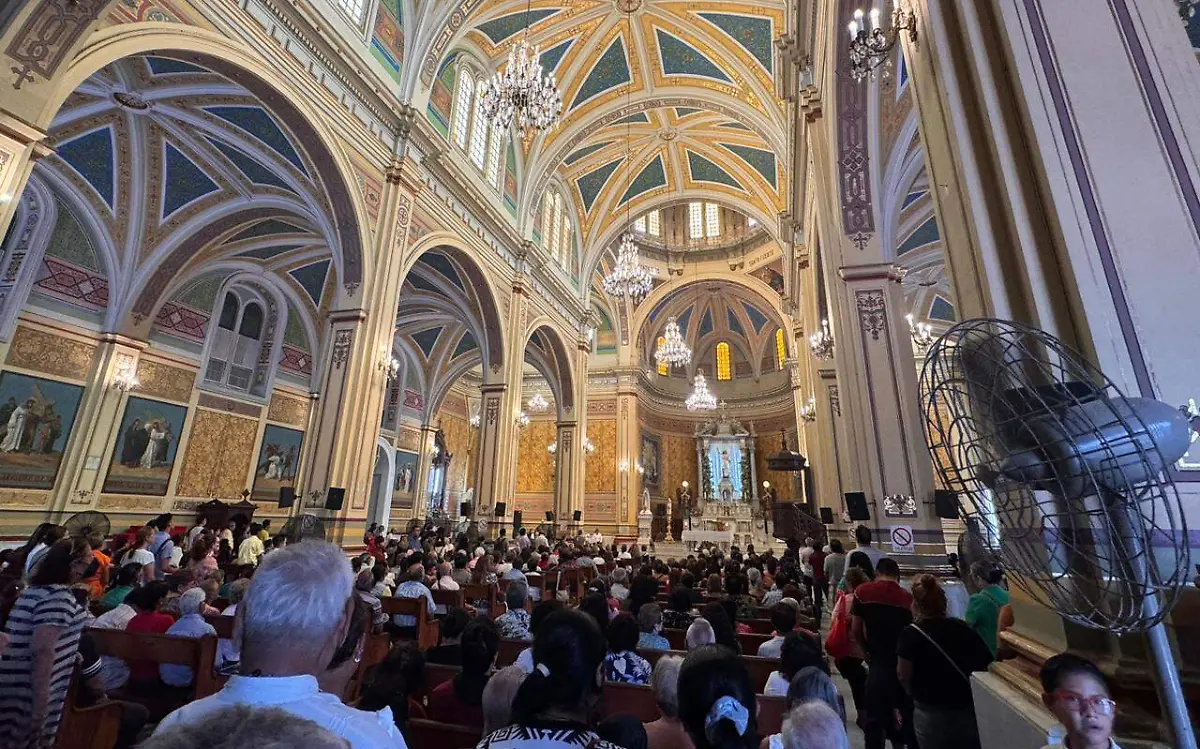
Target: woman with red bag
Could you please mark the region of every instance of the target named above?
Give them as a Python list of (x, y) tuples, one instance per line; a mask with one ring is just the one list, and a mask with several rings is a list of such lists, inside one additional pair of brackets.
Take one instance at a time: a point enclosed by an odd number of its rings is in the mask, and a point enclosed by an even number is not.
[(858, 721), (861, 725), (861, 719), (867, 674), (864, 664), (864, 654), (861, 648), (850, 634), (850, 610), (853, 599), (854, 589), (868, 580), (864, 571), (857, 567), (849, 567), (845, 573), (845, 592), (840, 594), (831, 614), (830, 632), (825, 647), (827, 654), (834, 658), (836, 668), (849, 683), (856, 712), (860, 716)]

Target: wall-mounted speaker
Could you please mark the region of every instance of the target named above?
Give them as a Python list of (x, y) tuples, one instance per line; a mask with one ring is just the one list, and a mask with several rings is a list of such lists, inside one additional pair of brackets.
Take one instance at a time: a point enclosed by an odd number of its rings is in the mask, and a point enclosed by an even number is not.
[(340, 510), (343, 505), (345, 497), (345, 489), (338, 487), (329, 487), (325, 503), (325, 509), (332, 510)]
[(497, 502), (495, 506), (495, 516), (499, 518), (504, 518), (506, 511), (506, 502)]
[(295, 491), (294, 487), (285, 487), (280, 488), (279, 493), (278, 506), (280, 509), (294, 507), (295, 499)]
[(473, 510), (471, 502), (462, 502), (460, 504), (459, 513), (460, 517), (465, 518), (472, 517)]
[(573, 514), (573, 518), (574, 522), (580, 522), (582, 518), (582, 511), (577, 509)]
[(868, 521), (871, 519), (869, 510), (864, 492), (846, 492), (844, 497), (848, 513), (852, 521)]
[(934, 494), (936, 517), (944, 519), (958, 519), (958, 497), (956, 492), (947, 490), (936, 490)]
[(554, 513), (551, 511), (545, 511), (545, 520), (548, 522), (554, 522)]
[(819, 507), (820, 519), (823, 524), (834, 524), (834, 514), (832, 508), (826, 507)]

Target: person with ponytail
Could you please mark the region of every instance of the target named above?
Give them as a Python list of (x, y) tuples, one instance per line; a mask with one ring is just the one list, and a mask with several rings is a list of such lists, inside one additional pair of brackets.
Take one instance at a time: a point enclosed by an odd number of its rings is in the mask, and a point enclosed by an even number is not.
[(518, 690), (512, 708), (513, 723), (484, 737), (476, 749), (619, 749), (599, 736), (593, 729), (590, 719), (602, 694), (605, 641), (594, 618), (578, 610), (563, 609), (551, 613), (536, 631), (532, 653), (533, 669)]
[(484, 722), (483, 703), (483, 694), (496, 659), (500, 640), (494, 622), (482, 616), (469, 622), (460, 637), (462, 671), (452, 679), (442, 683), (433, 689), (428, 699), (427, 714), (430, 720), (481, 728)]
[(947, 596), (934, 576), (925, 573), (915, 581), (912, 588), (912, 623), (901, 632), (897, 646), (897, 673), (899, 680), (914, 702), (913, 726), (921, 749), (978, 748), (980, 743), (972, 697), (970, 674), (974, 671), (986, 671), (993, 658), (984, 640), (964, 620), (947, 617)]
[(692, 741), (696, 749), (755, 749), (759, 740), (756, 719), (757, 709), (755, 691), (748, 672), (736, 654), (721, 645), (706, 645), (689, 652), (680, 670), (678, 685), (679, 718)]

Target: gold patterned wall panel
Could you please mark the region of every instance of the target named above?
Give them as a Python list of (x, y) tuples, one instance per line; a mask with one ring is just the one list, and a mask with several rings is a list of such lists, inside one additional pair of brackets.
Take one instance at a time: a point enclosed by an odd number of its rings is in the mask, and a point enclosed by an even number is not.
[(421, 432), (419, 429), (403, 425), (399, 425), (397, 429), (395, 445), (399, 449), (405, 450), (416, 453), (420, 453), (421, 441)]
[(217, 497), (227, 500), (238, 498), (246, 485), (253, 457), (258, 428), (258, 421), (224, 413), (197, 409), (192, 425), (186, 452), (180, 472), (176, 494), (185, 497), (206, 497), (211, 493)]
[(548, 421), (534, 421), (527, 428), (520, 430), (516, 482), (516, 490), (518, 494), (554, 492), (555, 456), (548, 452), (547, 447), (557, 439), (556, 423)]
[(617, 486), (617, 421), (613, 419), (597, 419), (589, 418), (587, 422), (587, 435), (592, 441), (596, 448), (595, 452), (586, 458), (585, 481), (585, 493), (603, 492), (616, 492)]
[(89, 375), (95, 350), (94, 345), (24, 326), (18, 326), (7, 356), (7, 363), (13, 366), (76, 380), (86, 379)]
[(695, 439), (689, 435), (664, 434), (662, 438), (663, 442), (663, 480), (659, 488), (663, 496), (673, 496), (675, 489), (681, 486), (683, 481), (687, 480), (692, 488), (696, 486), (698, 471)]
[(186, 403), (189, 401), (195, 380), (195, 373), (189, 370), (171, 366), (151, 360), (143, 359), (138, 362), (137, 375), (139, 383), (138, 394)]
[(275, 393), (272, 397), (270, 402), (267, 416), (268, 420), (294, 426), (302, 429), (307, 425), (308, 415), (308, 405), (307, 401)]
[(447, 478), (447, 492), (462, 492), (466, 490), (473, 466), (473, 456), (471, 450), (472, 429), (466, 419), (450, 414), (443, 410), (439, 414), (440, 424), (445, 436), (447, 447), (453, 457)]
[[(760, 489), (762, 481), (767, 480), (775, 491), (775, 498), (780, 501), (790, 501), (796, 498), (794, 474), (769, 470), (766, 465), (767, 457), (779, 451), (781, 442), (778, 436), (765, 437), (761, 435), (756, 441), (756, 448), (755, 455), (757, 478)], [(795, 430), (787, 430), (787, 443), (794, 448), (797, 443)]]

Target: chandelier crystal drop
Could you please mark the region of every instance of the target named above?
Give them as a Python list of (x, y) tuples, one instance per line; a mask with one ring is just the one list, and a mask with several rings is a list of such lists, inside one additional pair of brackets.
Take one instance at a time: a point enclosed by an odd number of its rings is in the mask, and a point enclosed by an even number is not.
[(528, 410), (537, 413), (544, 413), (549, 407), (549, 403), (541, 393), (535, 393), (529, 400), (527, 404)]
[(627, 296), (636, 301), (648, 295), (653, 288), (654, 270), (641, 264), (637, 245), (630, 233), (625, 233), (622, 238), (618, 251), (617, 261), (609, 273), (603, 278), (602, 286), (606, 294), (612, 297), (620, 297)]
[(693, 382), (693, 391), (685, 401), (685, 405), (688, 411), (712, 411), (716, 409), (718, 404), (716, 398), (709, 390), (705, 379), (702, 372), (698, 371)]
[(563, 104), (554, 73), (544, 76), (540, 61), (540, 49), (537, 45), (531, 49), (526, 40), (522, 38), (509, 52), (506, 69), (495, 74), (489, 81), (480, 83), (480, 100), (484, 115), (497, 129), (507, 130), (515, 119), (521, 131), (548, 131), (557, 125), (563, 109)]
[(809, 337), (810, 346), (813, 354), (818, 360), (829, 360), (833, 358), (834, 354), (834, 341), (827, 318), (821, 321), (821, 329)]
[(663, 340), (655, 352), (655, 359), (660, 364), (683, 366), (691, 362), (692, 352), (685, 342), (675, 317), (670, 317), (664, 329)]

